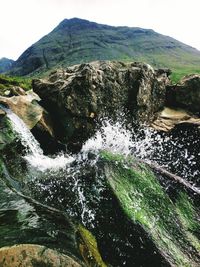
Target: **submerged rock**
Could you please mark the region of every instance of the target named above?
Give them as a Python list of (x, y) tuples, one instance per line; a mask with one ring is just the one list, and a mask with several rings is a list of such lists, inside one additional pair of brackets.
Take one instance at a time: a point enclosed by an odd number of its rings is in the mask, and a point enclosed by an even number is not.
[(165, 99), (165, 87), (168, 82), (168, 71), (154, 71), (152, 67), (143, 63), (133, 63), (109, 62), (99, 61), (87, 64), (83, 64), (56, 71), (50, 74), (49, 79), (33, 80), (33, 90), (39, 95), (42, 100), (42, 104), (50, 113), (56, 125), (57, 134), (58, 138), (67, 143), (71, 143), (75, 145), (81, 144), (93, 134), (98, 120), (106, 116), (113, 119), (119, 118), (122, 112), (131, 114), (130, 122), (133, 116), (143, 122), (150, 121), (156, 111), (163, 107)]

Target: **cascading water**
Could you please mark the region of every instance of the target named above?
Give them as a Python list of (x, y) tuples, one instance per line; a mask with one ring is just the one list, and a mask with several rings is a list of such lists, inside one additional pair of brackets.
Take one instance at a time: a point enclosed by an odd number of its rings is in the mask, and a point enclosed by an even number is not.
[(28, 162), (31, 166), (41, 171), (44, 171), (48, 169), (55, 170), (55, 171), (61, 168), (64, 168), (65, 166), (73, 161), (73, 158), (67, 155), (67, 157), (63, 154), (53, 157), (52, 158), (44, 155), (42, 149), (41, 149), (39, 144), (33, 135), (22, 120), (15, 114), (10, 110), (5, 108), (2, 108), (6, 111), (7, 115), (11, 122), (14, 130), (18, 135), (21, 142), (25, 148), (26, 150), (26, 154), (24, 157)]
[[(104, 249), (105, 257), (109, 258), (114, 266), (129, 266), (133, 259), (140, 262), (140, 256), (145, 251), (144, 255), (151, 255), (151, 259), (154, 257), (155, 247), (146, 245), (146, 250), (140, 249), (143, 245), (143, 241), (140, 235), (143, 231), (134, 228), (129, 222), (123, 223), (124, 218), (124, 214), (119, 211), (120, 209), (118, 201), (110, 195), (110, 192), (106, 184), (104, 174), (98, 161), (100, 152), (103, 150), (109, 151), (113, 154), (119, 154), (124, 156), (125, 158), (131, 155), (137, 158), (152, 161), (170, 170), (174, 168), (176, 172), (184, 170), (182, 173), (185, 178), (190, 177), (189, 172), (185, 175), (187, 169), (190, 170), (191, 164), (198, 175), (199, 173), (196, 156), (179, 142), (180, 140), (171, 138), (171, 136), (159, 134), (146, 127), (142, 127), (135, 132), (124, 128), (121, 123), (113, 123), (109, 120), (105, 120), (100, 128), (93, 137), (86, 141), (81, 150), (77, 155), (70, 156), (66, 154), (50, 157), (44, 155), (39, 144), (24, 123), (15, 114), (8, 110), (6, 110), (8, 118), (10, 119), (14, 130), (18, 133), (19, 138), (26, 150), (25, 158), (29, 165), (30, 178), (34, 172), (34, 179), (28, 181), (24, 193), (41, 202), (65, 212), (94, 232)], [(135, 207), (141, 209), (140, 203), (134, 203)], [(135, 249), (139, 249), (139, 254), (134, 256)], [(155, 228), (160, 215), (161, 214), (157, 214)], [(185, 163), (185, 167), (181, 166), (181, 162)], [(146, 199), (145, 194), (142, 194), (142, 198)], [(149, 254), (151, 249), (153, 254)], [(139, 266), (149, 266), (144, 264)], [(195, 174), (190, 171), (193, 176)], [(134, 231), (134, 235), (130, 234)], [(155, 261), (159, 259), (155, 257)], [(178, 155), (177, 159), (173, 160)]]

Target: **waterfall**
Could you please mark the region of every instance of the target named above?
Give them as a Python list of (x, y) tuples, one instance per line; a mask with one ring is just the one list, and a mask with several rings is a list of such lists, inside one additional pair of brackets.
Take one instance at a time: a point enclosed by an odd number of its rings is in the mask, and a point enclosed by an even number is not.
[[(127, 130), (119, 123), (114, 123), (108, 119), (103, 121), (102, 127), (96, 133), (96, 134), (85, 142), (79, 155), (73, 157), (66, 154), (55, 155), (51, 157), (44, 155), (40, 145), (22, 120), (9, 109), (2, 107), (6, 112), (11, 122), (14, 129), (18, 135), (21, 142), (24, 146), (26, 150), (26, 154), (24, 157), (31, 166), (41, 171), (49, 169), (52, 171), (56, 171), (67, 166), (69, 164), (74, 160), (87, 159), (89, 153), (91, 152), (98, 155), (100, 150), (107, 150), (113, 153), (123, 154), (125, 156), (132, 155), (141, 159), (148, 160), (156, 163), (165, 168), (174, 172), (178, 171), (178, 174), (187, 178), (193, 182), (194, 180), (199, 181), (197, 178), (200, 174), (197, 158), (200, 154), (195, 156), (190, 152), (188, 150), (188, 146), (184, 148), (184, 145), (180, 143), (180, 139), (175, 139), (168, 135), (162, 135), (147, 127), (143, 126), (136, 133), (132, 130)], [(188, 140), (187, 137), (185, 143), (190, 143), (196, 147), (195, 140)]]
[(15, 113), (8, 109), (3, 107), (3, 108), (6, 112), (9, 119), (12, 125), (13, 129), (17, 134), (21, 142), (25, 148), (26, 150), (26, 154), (24, 157), (30, 165), (31, 166), (41, 171), (44, 171), (48, 169), (51, 169), (51, 171), (56, 171), (61, 168), (63, 168), (74, 160), (74, 158), (68, 155), (62, 154), (53, 157), (45, 156), (40, 146), (40, 145), (31, 132), (23, 121), (23, 120), (18, 117)]

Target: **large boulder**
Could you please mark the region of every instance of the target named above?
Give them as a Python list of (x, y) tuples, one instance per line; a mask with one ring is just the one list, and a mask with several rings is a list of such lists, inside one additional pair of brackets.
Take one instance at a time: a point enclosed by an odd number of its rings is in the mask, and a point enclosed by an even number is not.
[(103, 117), (108, 116), (113, 119), (121, 115), (121, 112), (126, 112), (143, 122), (151, 121), (154, 113), (163, 107), (165, 99), (165, 87), (169, 80), (168, 79), (169, 70), (161, 70), (155, 71), (149, 64), (139, 63), (105, 62), (98, 61), (87, 64), (76, 65), (65, 69), (52, 72), (48, 78), (33, 80), (33, 90), (39, 95), (42, 100), (42, 104), (51, 114), (57, 126), (57, 136), (63, 141), (67, 143), (76, 143), (78, 139), (81, 144), (93, 133), (97, 121)]
[(194, 113), (200, 113), (200, 75), (198, 74), (193, 74), (191, 75), (185, 76), (184, 78), (179, 81), (176, 85), (170, 86), (168, 87), (167, 92), (167, 103), (168, 105), (186, 109)]

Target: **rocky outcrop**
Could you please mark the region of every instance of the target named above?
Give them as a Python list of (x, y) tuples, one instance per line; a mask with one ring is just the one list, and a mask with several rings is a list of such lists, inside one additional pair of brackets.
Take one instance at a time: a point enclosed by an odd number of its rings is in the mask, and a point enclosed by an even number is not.
[(44, 128), (48, 129), (49, 133), (53, 136), (53, 132), (52, 127), (45, 125), (44, 114), (47, 113), (37, 102), (39, 98), (36, 94), (32, 93), (28, 93), (30, 94), (17, 96), (9, 97), (0, 97), (0, 102), (8, 107), (23, 120), (29, 129), (32, 129), (38, 122), (43, 123), (44, 127)]
[[(65, 148), (55, 140), (54, 131), (54, 126), (51, 118), (46, 110), (38, 104), (39, 99), (38, 95), (30, 91), (30, 92), (26, 93), (18, 88), (15, 87), (15, 93), (18, 94), (17, 96), (7, 97), (0, 96), (0, 104), (2, 104), (10, 109), (22, 119), (27, 126), (33, 133), (36, 137), (40, 143), (45, 152), (50, 153), (54, 153), (59, 148)], [(4, 111), (0, 108), (1, 113), (6, 111)]]
[(200, 126), (200, 118), (196, 116), (195, 116), (188, 112), (184, 110), (180, 109), (174, 109), (166, 107), (162, 110), (162, 111), (157, 114), (157, 118), (156, 119), (151, 125), (153, 128), (159, 131), (162, 131), (167, 132), (173, 129), (175, 126), (183, 124)]
[(198, 74), (193, 74), (191, 75), (185, 76), (184, 78), (179, 81), (176, 85), (170, 86), (167, 89), (167, 98), (166, 100), (168, 105), (173, 107), (182, 108), (187, 110), (191, 112), (200, 114), (200, 75)]
[(133, 116), (139, 120), (144, 122), (152, 120), (153, 114), (163, 107), (165, 99), (165, 87), (168, 82), (168, 70), (154, 71), (152, 67), (146, 64), (140, 63), (100, 62), (99, 61), (88, 64), (77, 65), (66, 69), (53, 72), (47, 79), (33, 80), (33, 90), (39, 95), (42, 100), (42, 104), (50, 113), (57, 125), (57, 134), (58, 138), (67, 143), (85, 142), (94, 131), (97, 121), (106, 116), (113, 119), (119, 118), (122, 112), (131, 114), (131, 121)]

